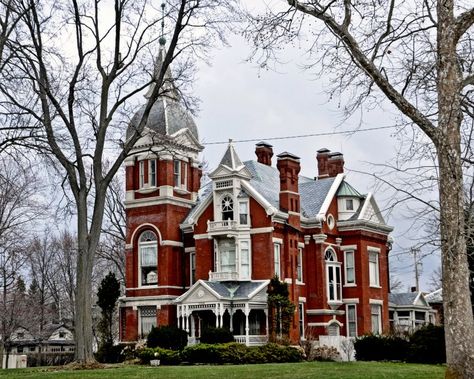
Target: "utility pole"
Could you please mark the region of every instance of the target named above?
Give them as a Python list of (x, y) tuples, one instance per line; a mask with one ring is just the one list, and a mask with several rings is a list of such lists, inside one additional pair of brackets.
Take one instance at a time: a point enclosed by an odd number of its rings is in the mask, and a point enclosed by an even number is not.
[(420, 249), (418, 248), (411, 248), (411, 251), (413, 255), (414, 259), (415, 274), (416, 288), (416, 292), (419, 292), (419, 275), (420, 275), (419, 271), (418, 266), (420, 263), (419, 261), (418, 263), (417, 255), (420, 251)]

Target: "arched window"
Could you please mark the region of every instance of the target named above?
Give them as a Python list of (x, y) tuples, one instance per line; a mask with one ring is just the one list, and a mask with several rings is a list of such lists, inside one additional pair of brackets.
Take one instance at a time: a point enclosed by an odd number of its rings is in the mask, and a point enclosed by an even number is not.
[(341, 273), (341, 264), (337, 260), (337, 256), (335, 252), (332, 248), (328, 248), (325, 253), (326, 273), (328, 302), (342, 302)]
[(234, 218), (234, 203), (233, 198), (229, 195), (224, 195), (221, 201), (222, 216), (222, 220), (233, 220)]
[(157, 258), (158, 254), (157, 243), (157, 237), (155, 233), (149, 230), (145, 230), (140, 236), (139, 241), (139, 255), (140, 277), (140, 281), (141, 285), (152, 285), (157, 284), (158, 280), (157, 269)]

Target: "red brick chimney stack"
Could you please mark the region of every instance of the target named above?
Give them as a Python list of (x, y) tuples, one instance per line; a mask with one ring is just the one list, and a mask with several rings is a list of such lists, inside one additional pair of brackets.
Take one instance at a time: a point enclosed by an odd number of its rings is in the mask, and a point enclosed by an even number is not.
[(256, 144), (256, 148), (255, 152), (257, 156), (257, 160), (258, 162), (268, 166), (271, 166), (271, 161), (273, 154), (273, 150), (272, 148), (273, 146), (265, 142), (260, 142)]
[(319, 179), (331, 177), (334, 177), (338, 174), (344, 172), (344, 161), (343, 154), (338, 152), (331, 152), (329, 149), (323, 148), (317, 151), (318, 173), (318, 177)]
[(298, 175), (300, 171), (300, 158), (288, 152), (285, 152), (278, 155), (277, 165), (280, 175), (280, 193), (279, 197), (281, 210), (299, 213), (300, 211), (300, 198), (298, 190)]

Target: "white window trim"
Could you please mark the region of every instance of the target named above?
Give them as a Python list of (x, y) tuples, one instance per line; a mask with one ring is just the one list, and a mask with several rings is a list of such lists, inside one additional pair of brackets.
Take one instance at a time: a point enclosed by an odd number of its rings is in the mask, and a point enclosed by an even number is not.
[[(299, 259), (299, 261), (301, 266), (301, 279), (296, 278), (296, 283), (299, 284), (304, 284), (304, 274), (303, 255), (303, 247), (301, 247), (298, 243), (298, 251), (297, 264)], [(298, 263), (297, 265), (297, 277), (298, 275)]]
[[(158, 258), (158, 238), (159, 238), (153, 230), (152, 232), (157, 236), (157, 240), (155, 241), (144, 242), (140, 242), (140, 238), (142, 234), (143, 233), (147, 231), (148, 230), (145, 230), (140, 233), (138, 241), (138, 288), (153, 288), (158, 286), (159, 279), (158, 270), (158, 263), (159, 265)], [(142, 284), (142, 276), (141, 255), (141, 249), (140, 249), (143, 244), (151, 246), (152, 244), (156, 244), (156, 255), (157, 253), (156, 262), (157, 283), (148, 285), (146, 284)]]
[(192, 256), (194, 256), (195, 268), (196, 270), (196, 254), (195, 250), (191, 250), (190, 252), (189, 250), (189, 258), (190, 256), (189, 265), (189, 270), (190, 268), (189, 275), (189, 281), (191, 287), (195, 282), (192, 277), (193, 276), (192, 273)]
[(181, 168), (182, 174), (182, 178), (181, 188), (183, 189), (187, 189), (188, 175), (188, 163), (183, 161), (182, 164), (182, 170)]
[[(301, 330), (302, 329), (300, 337), (300, 340), (305, 340), (305, 319), (304, 315), (305, 307), (305, 302), (303, 302), (300, 300), (298, 304), (299, 308), (299, 310), (302, 326)], [(299, 320), (298, 320), (299, 322), (301, 321)]]
[(378, 332), (375, 333), (378, 334), (382, 334), (383, 330), (382, 321), (383, 305), (379, 303), (371, 303), (370, 305), (371, 329), (371, 330), (373, 334), (372, 323), (372, 314), (373, 316), (372, 310), (372, 306), (377, 306), (379, 311), (378, 316), (378, 324), (379, 328)]
[[(238, 265), (237, 269), (239, 274), (239, 278), (243, 280), (251, 280), (252, 276), (252, 255), (251, 240), (249, 239), (244, 239), (239, 241), (238, 246)], [(246, 242), (248, 245), (248, 250), (249, 270), (249, 274), (248, 278), (243, 278), (242, 276), (241, 263), (241, 259), (242, 255), (241, 254), (242, 250), (241, 246), (242, 242)]]
[[(353, 250), (344, 250), (344, 287), (356, 287), (357, 285), (356, 278), (355, 259), (355, 251)], [(352, 252), (353, 256), (353, 268), (352, 266), (354, 280), (352, 283), (348, 283), (347, 280), (348, 275), (347, 274), (347, 268), (348, 270), (347, 261), (347, 254)]]
[(347, 337), (351, 337), (349, 328), (350, 329), (349, 324), (350, 326), (349, 317), (349, 306), (354, 306), (355, 312), (355, 336), (351, 336), (353, 337), (357, 337), (358, 336), (358, 332), (357, 313), (357, 303), (347, 303), (346, 306), (346, 326), (347, 324), (346, 333)]
[[(181, 165), (181, 161), (177, 159), (174, 159), (173, 162), (173, 187), (176, 188), (181, 188), (181, 184), (182, 176), (181, 178), (182, 172)], [(178, 168), (178, 170), (175, 169)]]
[[(367, 249), (368, 253), (368, 257), (369, 279), (369, 286), (372, 288), (381, 288), (380, 283), (380, 252), (381, 252), (380, 248), (379, 248), (368, 246)], [(372, 282), (372, 278), (370, 274), (370, 255), (372, 254), (376, 254), (376, 282)]]
[[(250, 225), (250, 217), (249, 204), (249, 200), (247, 199), (238, 199), (238, 219), (239, 225), (248, 226)], [(245, 204), (244, 203), (246, 204), (246, 208), (247, 212), (246, 211), (247, 219), (247, 223), (244, 224), (240, 223), (240, 215), (244, 213), (241, 213), (241, 204)]]
[[(325, 260), (326, 271), (326, 287), (327, 299), (329, 304), (342, 303), (342, 277), (341, 262), (337, 262), (337, 253), (333, 248), (329, 247), (325, 249), (324, 255), (330, 249), (334, 254), (336, 261), (329, 261)], [(335, 269), (333, 274), (337, 273), (337, 269), (339, 269), (339, 277), (341, 280), (339, 288), (339, 291), (337, 291), (337, 281), (336, 284), (336, 299), (332, 300), (330, 298), (329, 274), (329, 269), (331, 268)], [(336, 279), (337, 275), (332, 276)]]
[[(282, 279), (282, 267), (281, 262), (282, 252), (281, 254), (282, 244), (278, 242), (276, 242), (274, 240), (273, 246), (273, 250), (274, 266), (273, 264), (274, 271), (274, 275), (277, 275), (280, 280)], [(276, 259), (275, 261), (276, 253), (276, 246), (278, 246), (278, 254), (279, 258), (278, 265), (279, 272), (277, 274), (276, 269)]]

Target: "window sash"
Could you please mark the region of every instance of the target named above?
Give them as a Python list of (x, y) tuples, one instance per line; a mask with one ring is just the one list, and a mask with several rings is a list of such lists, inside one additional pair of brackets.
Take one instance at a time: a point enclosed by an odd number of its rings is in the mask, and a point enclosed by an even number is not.
[(191, 285), (194, 284), (195, 280), (196, 262), (196, 257), (195, 252), (191, 252), (190, 255), (190, 283)]
[(219, 244), (220, 262), (220, 272), (236, 272), (236, 253), (235, 244), (229, 241), (226, 241)]
[(150, 245), (141, 245), (140, 248), (140, 257), (141, 259), (140, 263), (141, 267), (145, 267), (156, 266), (157, 264), (157, 250), (156, 243), (153, 244), (156, 246)]
[(357, 335), (357, 318), (356, 305), (354, 304), (350, 304), (348, 305), (347, 306), (347, 320), (348, 328), (347, 332), (349, 337), (356, 337)]
[(381, 329), (381, 306), (379, 305), (371, 305), (371, 315), (372, 333), (376, 334), (380, 334), (382, 330)]
[(371, 286), (379, 286), (379, 272), (378, 257), (378, 253), (374, 252), (369, 252), (369, 281)]
[(303, 250), (302, 248), (298, 248), (297, 263), (297, 280), (301, 282), (303, 282), (303, 261), (302, 263), (303, 257)]
[(149, 186), (155, 187), (156, 185), (156, 159), (153, 159), (149, 160), (149, 176), (148, 180)]
[(327, 293), (329, 301), (341, 301), (341, 279), (340, 266), (332, 264), (327, 264)]
[(143, 188), (145, 183), (144, 181), (145, 177), (145, 170), (144, 161), (139, 161), (139, 188)]
[(242, 225), (248, 225), (248, 205), (247, 201), (242, 201), (244, 202), (239, 202), (239, 223)]
[(174, 160), (174, 187), (178, 187), (178, 189), (181, 185), (181, 162), (178, 160)]
[(249, 242), (247, 241), (241, 241), (240, 246), (240, 277), (243, 279), (250, 279), (250, 259)]
[(280, 279), (281, 277), (281, 245), (277, 243), (275, 243), (274, 246), (274, 272)]
[(354, 255), (354, 251), (346, 251), (345, 254), (345, 276), (346, 284), (354, 284), (355, 282), (355, 274)]
[(140, 317), (141, 335), (144, 336), (148, 334), (151, 330), (157, 324), (156, 319), (156, 308), (152, 307), (143, 307), (141, 308), (140, 309)]

